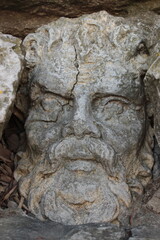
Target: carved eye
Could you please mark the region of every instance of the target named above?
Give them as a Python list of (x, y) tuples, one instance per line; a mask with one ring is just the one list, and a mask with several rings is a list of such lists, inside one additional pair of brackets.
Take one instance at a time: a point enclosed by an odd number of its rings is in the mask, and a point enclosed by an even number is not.
[(62, 109), (62, 105), (64, 105), (60, 103), (57, 99), (51, 98), (46, 98), (42, 100), (41, 105), (44, 111), (49, 112), (55, 111), (56, 112)]
[[(56, 122), (67, 116), (72, 111), (73, 107), (72, 100), (66, 98), (61, 96), (58, 96), (54, 94), (46, 93), (48, 94), (45, 94), (39, 98), (35, 105), (35, 108), (33, 108), (34, 118), (35, 118), (40, 121), (52, 122)], [(35, 110), (36, 108), (36, 112)]]
[(95, 113), (98, 118), (102, 118), (104, 120), (108, 120), (113, 118), (117, 118), (119, 114), (120, 115), (126, 110), (128, 105), (129, 105), (129, 101), (121, 97), (111, 96), (113, 97), (107, 97), (101, 98), (94, 100), (93, 105), (93, 109), (94, 115)]
[(124, 110), (124, 106), (122, 102), (118, 100), (111, 100), (104, 105), (104, 109), (103, 110), (106, 115), (106, 120), (107, 120), (111, 118), (115, 115), (122, 114)]
[(63, 109), (63, 104), (60, 103), (57, 99), (52, 96), (45, 96), (41, 97), (34, 102), (34, 105), (33, 105), (28, 118), (28, 121), (37, 121), (52, 122), (56, 122), (61, 114)]

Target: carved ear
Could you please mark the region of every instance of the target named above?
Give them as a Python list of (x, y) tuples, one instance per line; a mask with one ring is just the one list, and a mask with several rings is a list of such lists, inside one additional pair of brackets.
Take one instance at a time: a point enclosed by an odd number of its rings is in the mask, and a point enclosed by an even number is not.
[(39, 40), (37, 34), (29, 34), (24, 40), (23, 42), (23, 46), (25, 51), (25, 59), (27, 63), (27, 66), (30, 67), (34, 67), (39, 61), (41, 57), (40, 51), (40, 47)]
[(147, 92), (152, 104), (154, 113), (154, 125), (155, 135), (157, 139), (159, 145), (160, 147), (160, 55), (153, 63), (148, 70), (146, 74), (145, 81)]

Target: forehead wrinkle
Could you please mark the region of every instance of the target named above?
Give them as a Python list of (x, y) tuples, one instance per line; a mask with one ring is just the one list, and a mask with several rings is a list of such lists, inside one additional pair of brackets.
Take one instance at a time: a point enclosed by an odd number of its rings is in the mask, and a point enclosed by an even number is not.
[[(70, 67), (72, 66), (66, 66), (64, 70), (62, 69), (58, 74), (55, 70), (52, 64), (53, 63), (47, 62), (48, 63), (47, 67), (43, 62), (40, 64), (32, 71), (31, 76), (31, 82), (32, 82), (40, 86), (42, 87), (40, 88), (47, 90), (47, 91), (59, 94), (63, 96), (69, 97), (71, 94), (72, 89), (76, 81), (76, 79), (77, 71), (73, 63), (73, 68)], [(48, 72), (48, 68), (49, 66), (49, 70)]]
[(101, 61), (97, 63), (95, 62), (83, 62), (79, 61), (79, 68), (78, 66), (79, 72), (77, 85), (83, 84), (84, 85), (88, 88), (100, 90), (103, 92), (105, 91), (110, 92), (115, 92), (120, 91), (126, 87), (132, 91), (132, 86), (136, 87), (139, 91), (140, 86), (141, 86), (139, 78), (139, 74), (133, 69), (129, 69), (128, 71), (127, 67), (124, 67), (123, 64), (121, 65), (120, 61), (116, 61), (115, 63), (110, 61), (108, 62), (103, 62)]
[(102, 78), (93, 79), (91, 76), (88, 79), (86, 75), (84, 78), (80, 76), (76, 85), (75, 86), (73, 93), (75, 95), (84, 95), (84, 94), (88, 95), (93, 96), (98, 94), (100, 98), (102, 96), (107, 96), (111, 95), (116, 96), (121, 96), (127, 99), (136, 104), (142, 104), (143, 97), (141, 93), (142, 87), (140, 83), (140, 81), (137, 73), (135, 77), (134, 73), (131, 79), (131, 76), (130, 79), (127, 73), (123, 75), (118, 77), (112, 76), (109, 77), (105, 76)]

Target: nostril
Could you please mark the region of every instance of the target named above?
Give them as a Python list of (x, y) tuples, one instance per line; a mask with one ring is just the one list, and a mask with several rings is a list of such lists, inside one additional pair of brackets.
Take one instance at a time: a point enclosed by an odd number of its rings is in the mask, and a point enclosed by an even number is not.
[(73, 134), (74, 133), (73, 128), (74, 127), (66, 125), (63, 129), (62, 133), (63, 137), (66, 137)]
[(80, 136), (91, 135), (93, 138), (93, 136), (95, 137), (99, 137), (100, 135), (99, 130), (97, 128), (92, 122), (88, 121), (78, 120), (80, 121), (76, 121), (74, 124), (74, 127), (73, 125), (75, 135)]
[(77, 137), (84, 137), (85, 135), (89, 135), (93, 137), (99, 138), (100, 136), (100, 132), (96, 124), (86, 120), (84, 122), (84, 119), (75, 119), (66, 125), (64, 127), (62, 131), (62, 136), (65, 137), (72, 135), (75, 135)]

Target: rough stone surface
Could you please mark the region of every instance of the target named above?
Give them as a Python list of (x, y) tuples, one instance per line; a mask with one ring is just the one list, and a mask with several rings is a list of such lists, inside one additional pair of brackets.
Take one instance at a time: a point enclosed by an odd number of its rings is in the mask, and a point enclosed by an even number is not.
[(0, 34), (0, 138), (1, 140), (2, 133), (5, 126), (11, 115), (16, 93), (21, 75), (22, 69), (22, 55), (20, 46), (21, 44), (21, 40), (10, 35), (5, 35), (1, 33)]
[[(153, 224), (149, 226), (145, 224), (141, 223), (142, 225), (135, 228), (133, 228), (131, 229), (132, 235), (132, 237), (128, 239), (131, 240), (159, 240), (160, 233), (159, 226), (160, 225), (153, 225)], [(145, 216), (144, 219), (145, 221)]]
[[(144, 202), (145, 199), (143, 195), (143, 199), (140, 205), (136, 208), (134, 207), (132, 210), (132, 220), (129, 222), (131, 223), (130, 228), (131, 232), (130, 233), (130, 237), (132, 237), (135, 239), (147, 239), (151, 240), (153, 239), (158, 240), (160, 235), (160, 214), (158, 214), (150, 208), (149, 210), (148, 205)], [(147, 191), (145, 195), (148, 195)]]
[(5, 240), (22, 240), (20, 239), (29, 240), (159, 240), (160, 232), (160, 216), (151, 212), (144, 211), (140, 213), (142, 215), (136, 216), (136, 224), (127, 228), (123, 227), (125, 226), (117, 227), (116, 225), (104, 223), (96, 224), (87, 224), (75, 226), (67, 226), (53, 222), (49, 221), (41, 221), (36, 219), (32, 216), (26, 216), (23, 212), (12, 209), (8, 210), (0, 210), (0, 228), (1, 238)]
[(126, 234), (124, 230), (117, 227), (113, 225), (105, 224), (95, 224), (75, 226), (67, 226), (49, 221), (43, 222), (32, 217), (16, 215), (14, 211), (10, 211), (10, 215), (13, 215), (8, 217), (4, 216), (0, 218), (0, 227), (1, 239), (7, 240), (23, 240), (21, 239), (28, 240), (120, 240), (125, 239)]
[[(83, 1), (83, 0), (76, 2), (78, 1), (70, 0), (66, 1), (62, 0), (47, 0), (44, 6), (44, 1), (42, 0), (34, 0), (30, 1), (24, 0), (8, 0), (6, 4), (6, 0), (2, 0), (0, 4), (1, 9), (6, 10), (14, 9), (19, 10), (24, 10), (32, 9), (32, 11), (40, 13), (43, 11), (41, 10), (46, 10), (46, 13), (51, 13), (55, 10), (56, 10), (55, 14), (59, 15), (63, 13), (72, 16), (77, 16), (77, 14), (82, 13), (86, 13), (90, 10), (91, 11), (98, 11), (103, 10), (103, 7), (106, 7), (105, 11), (106, 10), (114, 11), (119, 10), (119, 11), (124, 9), (131, 4), (132, 4), (138, 1), (134, 0), (124, 0), (120, 1), (116, 0), (99, 0)], [(139, 2), (147, 2), (147, 0), (143, 0), (143, 1), (140, 0)]]
[[(132, 229), (132, 233), (133, 239), (138, 240), (158, 240), (159, 238), (160, 233), (159, 228), (159, 226), (152, 226), (150, 227), (145, 225), (143, 226), (142, 226)], [(130, 239), (132, 240), (132, 238)]]
[(153, 175), (153, 179), (155, 180), (159, 178), (160, 174), (160, 146), (159, 146), (157, 141), (155, 137), (154, 146), (153, 152), (154, 154), (154, 160)]
[(158, 41), (155, 47), (156, 50), (154, 60), (147, 72), (145, 77), (146, 87), (147, 88), (149, 89), (148, 94), (149, 95), (148, 98), (150, 98), (152, 103), (152, 105), (150, 108), (150, 115), (152, 115), (155, 113), (156, 113), (154, 119), (154, 126), (156, 138), (158, 142), (158, 143), (160, 147), (160, 41)]
[(132, 197), (135, 192), (139, 194), (143, 193), (143, 188), (151, 178), (151, 171), (153, 166), (152, 145), (153, 132), (149, 124), (146, 114), (145, 96), (143, 79), (148, 68), (158, 52), (160, 48), (155, 46), (159, 38), (159, 20), (155, 15), (154, 25), (146, 25), (137, 20), (136, 22), (122, 18), (110, 16), (105, 11), (76, 19), (68, 19), (62, 18), (38, 29), (36, 33), (28, 35), (23, 43), (26, 53), (25, 58), (28, 66), (31, 70), (29, 75), (30, 85), (31, 108), (26, 123), (26, 130), (28, 142), (28, 148), (19, 161), (15, 176), (19, 182), (21, 195), (27, 200), (30, 211), (40, 219), (48, 218), (55, 221), (67, 224), (78, 224), (94, 222), (111, 222), (115, 220), (122, 222), (127, 218), (127, 210), (131, 205)]
[(147, 207), (151, 209), (157, 213), (160, 213), (160, 187), (154, 194), (152, 198), (148, 201), (147, 206)]
[[(102, 196), (106, 191), (109, 196), (107, 196), (107, 202), (105, 198), (103, 199), (102, 205), (109, 202), (109, 197), (113, 200), (117, 198), (117, 205), (120, 206), (119, 215), (115, 218), (114, 223), (118, 224), (118, 221), (125, 223), (129, 221), (124, 221), (124, 218), (129, 219), (130, 226), (126, 224), (125, 227), (118, 228), (115, 226), (106, 223), (85, 224), (86, 225), (72, 226), (67, 226), (47, 220), (43, 222), (23, 214), (23, 216), (15, 215), (15, 210), (10, 209), (3, 212), (0, 211), (0, 233), (2, 239), (29, 239), (42, 240), (160, 240), (160, 215), (155, 213), (160, 213), (160, 189), (157, 186), (159, 186), (159, 178), (160, 175), (160, 151), (156, 141), (160, 144), (160, 113), (159, 113), (160, 101), (159, 101), (160, 93), (159, 79), (160, 80), (160, 63), (159, 63), (160, 46), (158, 42), (158, 33), (159, 21), (157, 21), (155, 15), (149, 14), (142, 14), (148, 10), (160, 14), (159, 1), (143, 1), (143, 3), (140, 2), (131, 7), (132, 2), (123, 2), (129, 4), (121, 7), (122, 1), (117, 4), (117, 1), (114, 2), (114, 6), (108, 3), (106, 10), (112, 12), (113, 14), (127, 16), (127, 14), (130, 16), (137, 15), (137, 22), (135, 21), (135, 17), (124, 21), (121, 18), (119, 19), (120, 25), (126, 26), (128, 24), (130, 28), (133, 25), (137, 27), (140, 37), (142, 41), (136, 49), (135, 56), (130, 56), (129, 59), (126, 59), (127, 65), (131, 58), (139, 63), (139, 60), (135, 60), (137, 58), (137, 52), (140, 56), (145, 59), (144, 64), (140, 61), (139, 67), (142, 64), (142, 76), (144, 76), (143, 71), (148, 71), (144, 79), (146, 99), (149, 104), (143, 108), (147, 107), (147, 117), (149, 117), (152, 126), (155, 129), (149, 130), (147, 137), (146, 145), (141, 159), (141, 153), (138, 152), (140, 157), (137, 159), (142, 163), (141, 174), (136, 173), (130, 183), (128, 175), (135, 172), (130, 171), (130, 164), (126, 172), (130, 173), (126, 176), (128, 187), (127, 192), (131, 192), (133, 197), (135, 193), (141, 193), (143, 188), (150, 179), (150, 170), (152, 167), (153, 161), (151, 156), (152, 136), (155, 133), (156, 139), (154, 143), (154, 160), (153, 177), (156, 179), (155, 186), (152, 187), (149, 193), (144, 196), (145, 206), (142, 206), (140, 202), (137, 201), (137, 208), (132, 207), (128, 212), (125, 207), (126, 204), (122, 203), (126, 198), (126, 195), (122, 199), (123, 194), (125, 194), (125, 191), (122, 192), (122, 189), (127, 186), (125, 181), (119, 182), (121, 179), (116, 171), (121, 170), (121, 165), (115, 164), (112, 165), (113, 168), (110, 169), (110, 165), (105, 166), (99, 161), (84, 161), (81, 159), (76, 159), (76, 162), (72, 153), (67, 155), (67, 159), (63, 159), (62, 166), (64, 164), (64, 171), (60, 171), (55, 173), (61, 177), (53, 178), (47, 186), (47, 179), (52, 178), (54, 175), (52, 171), (53, 164), (47, 165), (48, 158), (52, 162), (51, 157), (46, 154), (54, 155), (50, 148), (47, 148), (48, 153), (40, 152), (42, 158), (39, 155), (39, 149), (36, 147), (40, 145), (47, 131), (49, 122), (56, 121), (56, 127), (59, 128), (58, 118), (55, 119), (55, 115), (50, 114), (50, 107), (52, 105), (56, 106), (54, 109), (54, 114), (57, 114), (57, 105), (55, 105), (55, 101), (51, 102), (58, 98), (58, 104), (62, 105), (62, 114), (64, 112), (68, 114), (66, 119), (69, 117), (72, 120), (72, 117), (68, 112), (73, 108), (77, 114), (79, 106), (76, 96), (79, 88), (77, 86), (83, 74), (82, 71), (84, 68), (82, 68), (83, 62), (81, 58), (82, 55), (79, 53), (79, 49), (75, 43), (76, 41), (70, 42), (73, 43), (75, 48), (74, 64), (77, 70), (75, 84), (72, 85), (74, 87), (71, 89), (71, 99), (66, 98), (66, 101), (61, 102), (61, 88), (56, 97), (50, 98), (49, 94), (53, 93), (45, 89), (46, 86), (41, 85), (41, 80), (36, 80), (37, 76), (43, 77), (48, 76), (45, 73), (37, 75), (39, 69), (41, 70), (42, 61), (45, 63), (44, 59), (52, 60), (53, 49), (57, 49), (56, 56), (62, 54), (62, 58), (68, 55), (68, 44), (66, 48), (67, 50), (65, 55), (63, 51), (64, 49), (58, 54), (57, 53), (63, 44), (60, 44), (58, 39), (54, 42), (53, 46), (50, 46), (47, 51), (45, 50), (49, 56), (43, 56), (43, 47), (49, 46), (48, 39), (52, 45), (52, 37), (47, 37), (46, 26), (37, 31), (37, 33), (31, 36), (31, 34), (24, 43), (28, 56), (26, 55), (27, 63), (29, 68), (34, 68), (34, 70), (30, 72), (32, 107), (26, 125), (27, 126), (27, 133), (33, 130), (34, 125), (30, 127), (29, 125), (32, 120), (32, 117), (35, 117), (37, 113), (38, 118), (36, 119), (37, 123), (42, 114), (40, 110), (38, 110), (38, 106), (41, 106), (46, 114), (43, 114), (42, 122), (46, 122), (45, 126), (46, 132), (45, 132), (40, 123), (38, 129), (45, 134), (41, 139), (39, 134), (39, 142), (35, 144), (35, 141), (32, 149), (23, 155), (22, 160), (20, 160), (17, 173), (17, 180), (20, 176), (25, 176), (20, 179), (21, 194), (25, 196), (28, 201), (30, 209), (35, 215), (39, 217), (39, 212), (37, 215), (37, 208), (44, 218), (48, 217), (59, 222), (73, 223), (73, 220), (68, 220), (68, 216), (65, 215), (69, 208), (70, 201), (66, 208), (65, 202), (71, 199), (72, 203), (74, 202), (74, 208), (79, 208), (77, 211), (79, 219), (77, 220), (77, 216), (74, 216), (77, 221), (76, 223), (90, 222), (90, 218), (85, 218), (82, 216), (88, 210), (86, 206), (84, 212), (79, 210), (82, 206), (81, 203), (85, 197), (92, 205), (92, 200), (97, 193), (93, 194), (94, 184), (96, 186), (94, 179), (96, 175), (96, 180), (101, 187)], [(65, 6), (66, 8), (59, 7), (55, 10), (52, 4), (47, 6), (42, 4), (32, 5), (32, 1), (23, 1), (24, 6), (20, 5), (17, 7), (18, 2), (21, 4), (20, 1), (11, 2), (9, 0), (6, 7), (4, 5), (7, 2), (1, 1), (0, 6), (4, 9), (0, 12), (0, 29), (22, 37), (44, 23), (49, 22), (59, 17), (57, 16), (69, 16), (72, 17), (74, 13), (77, 16), (87, 12), (98, 10), (94, 8), (92, 9), (91, 4), (93, 4), (92, 0), (88, 5), (89, 8), (79, 8), (77, 11), (74, 10), (74, 6), (71, 12), (70, 2), (68, 1)], [(58, 212), (55, 219), (52, 218), (53, 214), (47, 213), (55, 208), (49, 206), (45, 207), (45, 199), (38, 194), (45, 193), (45, 188), (49, 188), (57, 193), (57, 189), (67, 198), (62, 201), (55, 197), (57, 203), (62, 206), (62, 215)], [(10, 53), (6, 56), (7, 61), (12, 59), (10, 54), (17, 54), (17, 62), (15, 61), (18, 67), (18, 60), (21, 68), (21, 61), (20, 40), (10, 36), (0, 35), (0, 41), (3, 42), (3, 46), (5, 41), (5, 44), (10, 50), (4, 50)], [(79, 127), (79, 123), (71, 128), (71, 132), (65, 134), (65, 137), (76, 134), (78, 138), (74, 143), (72, 142), (73, 148), (75, 147), (76, 150), (71, 151), (77, 154), (82, 154), (78, 150), (76, 144), (80, 150), (83, 150), (84, 145), (87, 146), (87, 142), (89, 138), (84, 142), (78, 139), (83, 139), (83, 135), (80, 136), (80, 131), (75, 131), (80, 128), (81, 131), (87, 131), (86, 135), (89, 135), (88, 127), (91, 126), (89, 121), (87, 127)], [(21, 102), (21, 99), (24, 100), (23, 95), (25, 93), (26, 96), (28, 87), (25, 82), (21, 91), (22, 96), (17, 98), (17, 106), (26, 116), (26, 111), (28, 107), (27, 101)], [(113, 221), (106, 217), (111, 216), (114, 209), (114, 203), (108, 207), (105, 221)], [(62, 22), (48, 25), (51, 33), (52, 26), (54, 28), (62, 29), (60, 32), (63, 32), (63, 27), (59, 23), (65, 22), (64, 18)], [(55, 71), (63, 62), (65, 67), (70, 65), (69, 69), (72, 68), (70, 63), (68, 65), (60, 57), (57, 57), (61, 63), (59, 65), (53, 68)], [(43, 140), (51, 142), (53, 128), (49, 128), (50, 134)], [(40, 37), (36, 38), (36, 34), (44, 34), (44, 39), (40, 41), (38, 46), (36, 45)], [(95, 222), (101, 221), (102, 213), (101, 216), (98, 215), (98, 212), (94, 211), (97, 219)], [(109, 119), (107, 121), (114, 118), (115, 111), (109, 112)], [(35, 197), (31, 203), (32, 192), (38, 188)], [(66, 123), (68, 124), (67, 119), (63, 126), (61, 126), (62, 136), (64, 137), (63, 129), (65, 128)], [(99, 106), (100, 100), (95, 106), (93, 118)], [(89, 76), (92, 77), (91, 67), (88, 71), (85, 69)], [(88, 174), (88, 170), (93, 168), (93, 179), (90, 173)], [(81, 25), (81, 20), (75, 20), (74, 24)], [(54, 199), (49, 199), (52, 192), (47, 196), (51, 205)], [(91, 55), (96, 52), (95, 57), (97, 59), (97, 52), (91, 48)], [(71, 40), (65, 39), (66, 35), (61, 38), (65, 43)], [(5, 92), (0, 89), (0, 99)], [(99, 171), (98, 173), (94, 171), (94, 163)], [(101, 169), (101, 164), (107, 174), (104, 178), (104, 171)], [(63, 152), (59, 154), (58, 160), (63, 157)], [(100, 126), (99, 121), (97, 125), (97, 118), (93, 125)], [(103, 183), (107, 186), (107, 190), (103, 190)], [(46, 93), (47, 99), (44, 100), (42, 95)], [(113, 99), (109, 100), (111, 102), (115, 110), (115, 102), (112, 103)], [(117, 52), (115, 55), (120, 62), (121, 61)], [(71, 21), (66, 19), (66, 24), (69, 23), (72, 26)], [(148, 124), (147, 118), (141, 122)], [(9, 114), (5, 121), (6, 123), (11, 113), (9, 110)], [(112, 176), (114, 167), (116, 170), (114, 176)], [(88, 32), (93, 33), (91, 28), (88, 28)], [(89, 116), (87, 115), (89, 120), (92, 115), (92, 110)], [(41, 162), (38, 167), (35, 166), (40, 160)], [(29, 141), (29, 149), (33, 142)], [(73, 27), (74, 34), (76, 32), (76, 27)], [(85, 58), (84, 63), (90, 64)], [(68, 130), (74, 121), (71, 121)], [(33, 189), (30, 180), (33, 180)], [(105, 6), (102, 5), (100, 8), (105, 9)], [(88, 176), (86, 178), (84, 172), (86, 172)], [(76, 193), (78, 197), (75, 198), (74, 193)], [(123, 107), (123, 114), (126, 101)], [(31, 113), (34, 111), (36, 112), (35, 115)], [(114, 140), (111, 147), (114, 147)], [(63, 188), (62, 183), (66, 182)], [(128, 47), (128, 52), (132, 49)], [(101, 98), (101, 93), (97, 98)], [(149, 170), (145, 167), (149, 165)], [(84, 184), (86, 180), (88, 181), (86, 185)], [(42, 183), (42, 188), (38, 185)], [(107, 107), (106, 113), (110, 108)], [(95, 128), (90, 128), (91, 130), (95, 130)], [(66, 28), (69, 33), (70, 29)], [(139, 10), (135, 13), (135, 9)], [(87, 33), (84, 38), (86, 40)], [(48, 62), (44, 66), (49, 65)], [(36, 88), (38, 84), (38, 92)], [(118, 102), (122, 100), (118, 98)], [(91, 102), (91, 110), (93, 106)], [(39, 203), (40, 197), (42, 201)], [(68, 75), (68, 80), (71, 75)], [(58, 79), (58, 84), (61, 82)], [(36, 120), (33, 118), (33, 123)], [(67, 175), (67, 170), (70, 173)], [(51, 188), (51, 183), (54, 186)], [(123, 211), (126, 212), (126, 217)], [(97, 116), (101, 113), (99, 111)], [(118, 152), (116, 148), (116, 155)], [(58, 186), (56, 184), (58, 179)], [(94, 44), (89, 42), (90, 45)], [(136, 34), (133, 29), (133, 33)], [(121, 33), (118, 36), (122, 36)], [(61, 67), (60, 71), (63, 71)], [(144, 89), (142, 86), (140, 89)], [(8, 109), (12, 110), (12, 107)], [(38, 133), (35, 131), (35, 135)], [(104, 135), (102, 134), (102, 140)], [(95, 138), (95, 135), (91, 136)], [(72, 158), (68, 159), (68, 156)], [(33, 163), (30, 165), (30, 161)], [(76, 163), (72, 164), (72, 161)], [(126, 170), (126, 164), (124, 170)], [(33, 171), (30, 169), (33, 167)], [(122, 194), (118, 190), (121, 190)], [(150, 200), (146, 202), (146, 199)], [(61, 219), (57, 218), (61, 216)], [(54, 86), (51, 84), (50, 87)], [(109, 209), (110, 206), (113, 208)], [(117, 137), (117, 132), (115, 131)], [(69, 105), (69, 108), (66, 108)], [(75, 183), (77, 181), (77, 185)]]
[(159, 237), (154, 238), (152, 237), (148, 237), (150, 238), (146, 237), (145, 238), (141, 237), (143, 238), (139, 237), (132, 237), (128, 239), (131, 240), (159, 240)]
[(42, 25), (50, 22), (62, 16), (69, 17), (77, 17), (86, 14), (96, 12), (101, 10), (105, 10), (114, 15), (125, 16), (134, 16), (138, 14), (144, 19), (146, 11), (150, 16), (151, 12), (155, 12), (158, 15), (160, 12), (160, 4), (159, 0), (120, 0), (95, 0), (87, 1), (83, 0), (79, 1), (67, 0), (46, 0), (48, 1), (40, 0), (34, 0), (30, 1), (24, 0), (4, 0), (0, 2), (0, 30), (4, 33), (9, 33), (15, 36), (22, 37), (26, 36), (29, 32), (33, 32), (35, 28), (36, 29)]

